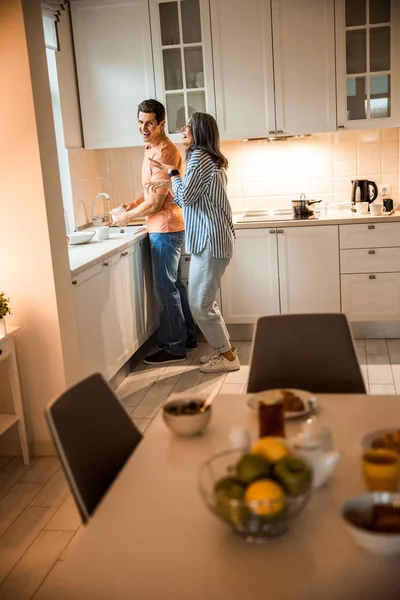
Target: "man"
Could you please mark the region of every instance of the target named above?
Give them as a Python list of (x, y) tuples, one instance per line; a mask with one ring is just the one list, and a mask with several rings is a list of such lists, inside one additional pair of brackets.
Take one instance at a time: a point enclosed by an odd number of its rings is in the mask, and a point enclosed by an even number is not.
[(184, 224), (182, 210), (173, 203), (171, 193), (166, 187), (153, 192), (149, 186), (151, 179), (165, 179), (165, 174), (151, 164), (149, 157), (169, 165), (174, 165), (178, 172), (181, 167), (182, 159), (176, 147), (165, 135), (165, 108), (159, 101), (152, 99), (142, 102), (138, 107), (138, 127), (145, 145), (142, 173), (143, 194), (134, 202), (123, 206), (126, 210), (119, 220), (119, 224), (124, 224), (132, 218), (146, 216), (149, 236), (152, 264), (154, 292), (160, 307), (160, 326), (159, 330), (160, 350), (144, 359), (145, 364), (162, 365), (186, 360), (186, 351), (197, 347), (196, 336), (196, 327), (189, 308), (186, 290), (180, 278), (180, 269), (179, 264), (184, 237)]

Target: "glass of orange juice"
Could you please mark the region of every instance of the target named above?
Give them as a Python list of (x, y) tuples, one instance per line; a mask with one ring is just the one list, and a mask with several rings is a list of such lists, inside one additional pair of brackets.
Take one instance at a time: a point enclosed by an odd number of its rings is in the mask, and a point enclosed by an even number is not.
[(396, 491), (398, 486), (400, 475), (400, 456), (394, 451), (387, 449), (372, 449), (365, 452), (362, 457), (362, 466), (364, 478), (368, 489), (371, 491)]

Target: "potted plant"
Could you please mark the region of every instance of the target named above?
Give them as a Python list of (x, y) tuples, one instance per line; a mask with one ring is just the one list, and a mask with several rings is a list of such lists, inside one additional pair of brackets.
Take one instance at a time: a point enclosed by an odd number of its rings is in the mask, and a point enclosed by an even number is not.
[(6, 332), (5, 317), (7, 314), (11, 314), (11, 311), (9, 303), (11, 301), (5, 296), (4, 292), (0, 292), (0, 337), (6, 335)]

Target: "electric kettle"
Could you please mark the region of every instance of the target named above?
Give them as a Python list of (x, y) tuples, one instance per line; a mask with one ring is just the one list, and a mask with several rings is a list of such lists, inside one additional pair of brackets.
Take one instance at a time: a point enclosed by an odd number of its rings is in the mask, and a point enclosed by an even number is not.
[[(364, 180), (352, 180), (351, 205), (351, 210), (356, 213), (356, 202), (372, 202), (376, 199), (378, 195), (378, 191), (376, 183), (372, 181)], [(370, 193), (370, 188), (373, 190)]]

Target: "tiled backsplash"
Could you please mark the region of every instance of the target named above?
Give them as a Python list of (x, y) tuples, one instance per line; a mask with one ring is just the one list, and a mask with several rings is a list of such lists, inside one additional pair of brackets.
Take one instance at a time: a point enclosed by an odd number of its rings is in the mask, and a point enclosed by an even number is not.
[[(391, 198), (399, 202), (399, 128), (381, 130), (370, 130), (355, 132), (346, 131), (324, 134), (316, 134), (308, 138), (273, 142), (248, 142), (238, 141), (221, 143), (221, 150), (229, 159), (228, 180), (228, 193), (234, 211), (261, 207), (288, 206), (288, 202), (302, 193), (328, 202), (346, 202), (350, 200), (351, 180), (356, 178), (373, 180), (378, 184), (385, 183), (391, 185)], [(141, 194), (141, 166), (143, 155), (143, 147), (103, 150), (69, 150), (76, 225), (81, 226), (90, 221), (91, 202), (99, 191), (107, 192), (111, 196), (110, 206), (98, 206), (97, 211), (110, 209), (124, 202), (129, 202)], [(178, 146), (182, 154), (184, 148)]]

